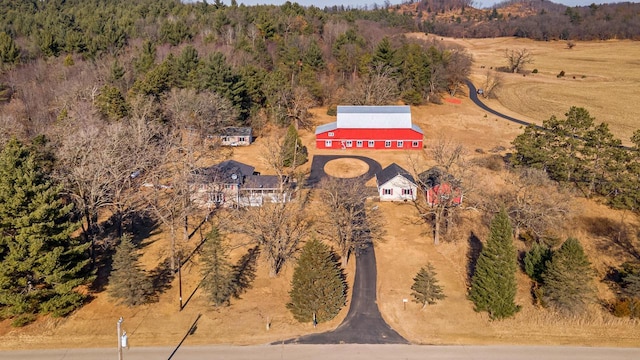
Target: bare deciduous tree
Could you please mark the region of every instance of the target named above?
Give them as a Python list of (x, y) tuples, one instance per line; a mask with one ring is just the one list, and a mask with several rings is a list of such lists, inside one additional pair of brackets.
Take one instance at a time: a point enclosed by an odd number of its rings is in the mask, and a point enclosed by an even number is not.
[(446, 77), (448, 85), (449, 95), (454, 97), (457, 91), (468, 77), (471, 71), (471, 66), (473, 61), (472, 56), (463, 49), (450, 49), (445, 52), (446, 57), (445, 62)]
[(376, 207), (368, 207), (366, 203), (367, 191), (363, 180), (359, 178), (345, 179), (330, 177), (322, 180), (318, 189), (322, 203), (323, 217), (318, 220), (322, 223), (317, 232), (336, 244), (340, 254), (343, 267), (347, 265), (350, 253), (365, 246), (374, 240), (381, 238), (384, 233), (380, 216)]
[(485, 74), (483, 85), (483, 91), (482, 96), (485, 98), (492, 98), (495, 90), (499, 88), (502, 84), (502, 75), (494, 70), (487, 70)]
[(526, 231), (531, 235), (538, 239), (554, 235), (553, 231), (561, 228), (573, 212), (570, 205), (569, 196), (558, 188), (557, 184), (550, 180), (547, 174), (542, 170), (531, 168), (524, 168), (515, 174), (511, 173), (506, 173), (506, 186), (501, 188), (499, 193), (486, 194), (487, 198), (494, 200), (485, 202), (491, 213), (503, 207), (507, 210), (513, 226), (515, 239), (519, 238), (522, 231)]
[[(433, 227), (434, 244), (439, 244), (444, 223), (444, 232), (447, 236), (452, 228), (456, 213), (460, 206), (462, 198), (471, 190), (471, 183), (469, 179), (471, 168), (466, 158), (466, 150), (462, 145), (453, 143), (441, 137), (439, 141), (429, 149), (430, 155), (436, 161), (436, 166), (431, 168), (427, 171), (422, 171), (424, 165), (417, 159), (411, 157), (412, 166), (418, 186), (419, 192), (417, 198), (414, 203), (421, 217)], [(429, 199), (428, 195), (435, 198)]]
[(259, 206), (240, 208), (233, 210), (233, 214), (235, 221), (235, 230), (246, 235), (260, 247), (260, 254), (266, 258), (271, 277), (277, 276), (284, 266), (295, 254), (301, 241), (308, 235), (312, 224), (306, 213), (306, 201), (302, 200), (275, 203), (273, 202), (266, 202)]
[(505, 49), (505, 53), (504, 55), (507, 62), (509, 71), (513, 73), (517, 73), (524, 69), (525, 65), (533, 63), (533, 54), (529, 50), (525, 48), (519, 49)]
[(380, 65), (371, 70), (370, 74), (366, 77), (358, 80), (351, 86), (347, 92), (345, 100), (346, 103), (356, 105), (385, 105), (392, 104), (397, 98), (399, 90), (397, 80), (390, 76), (390, 69)]

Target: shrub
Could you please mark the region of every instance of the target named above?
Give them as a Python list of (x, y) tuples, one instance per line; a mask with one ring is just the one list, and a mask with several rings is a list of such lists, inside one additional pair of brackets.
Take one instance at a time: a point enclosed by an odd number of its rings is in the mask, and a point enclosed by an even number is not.
[(565, 72), (563, 69), (557, 76), (557, 78), (560, 78), (565, 76)]
[(533, 69), (532, 72), (533, 74), (537, 74), (538, 73), (538, 69), (536, 68), (537, 69)]
[(337, 107), (336, 105), (332, 105), (328, 107), (327, 111), (327, 115), (332, 116), (336, 116), (337, 114)]
[(628, 298), (624, 298), (620, 299), (616, 299), (611, 306), (611, 311), (613, 315), (617, 317), (621, 317), (640, 318), (640, 299)]
[(22, 327), (27, 325), (35, 321), (37, 317), (36, 316), (35, 314), (23, 314), (19, 316), (15, 318), (14, 318), (11, 324), (14, 327)]

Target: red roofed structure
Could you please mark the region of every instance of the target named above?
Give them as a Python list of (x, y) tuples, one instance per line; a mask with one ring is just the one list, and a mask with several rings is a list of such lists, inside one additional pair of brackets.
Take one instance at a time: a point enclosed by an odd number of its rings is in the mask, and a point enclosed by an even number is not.
[(412, 124), (410, 106), (337, 106), (337, 121), (316, 127), (316, 149), (394, 149), (417, 150), (423, 147), (423, 132), (418, 126)]

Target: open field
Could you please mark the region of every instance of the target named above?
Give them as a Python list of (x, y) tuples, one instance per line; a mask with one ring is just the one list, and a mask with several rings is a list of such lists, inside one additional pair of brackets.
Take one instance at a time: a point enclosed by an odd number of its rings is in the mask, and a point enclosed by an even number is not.
[[(477, 87), (482, 87), (487, 69), (505, 66), (504, 50), (509, 49), (528, 49), (533, 55), (533, 62), (524, 68), (529, 72), (537, 68), (538, 74), (531, 73), (527, 75), (503, 73), (503, 86), (496, 91), (497, 99), (486, 101), (488, 105), (515, 117), (539, 124), (553, 115), (561, 119), (571, 106), (584, 107), (594, 117), (597, 123), (606, 122), (614, 134), (624, 141), (628, 141), (634, 131), (640, 128), (640, 120), (637, 102), (640, 97), (640, 42), (612, 40), (607, 41), (577, 42), (575, 47), (568, 49), (565, 41), (538, 42), (526, 39), (506, 38), (492, 39), (447, 39), (467, 48), (473, 56), (475, 61), (472, 78)], [(564, 77), (556, 77), (562, 71), (566, 72)]]
[[(375, 246), (378, 265), (378, 303), (383, 316), (391, 326), (411, 342), (423, 344), (564, 344), (594, 346), (640, 346), (640, 322), (616, 318), (596, 308), (591, 316), (563, 319), (531, 305), (528, 278), (519, 273), (518, 303), (524, 308), (511, 320), (491, 322), (485, 314), (476, 314), (466, 296), (466, 267), (471, 233), (483, 241), (487, 232), (473, 209), (465, 212), (466, 221), (456, 231), (452, 241), (435, 246), (427, 227), (418, 223), (414, 208), (407, 204), (379, 203), (386, 220), (387, 234), (384, 241)], [(312, 324), (298, 324), (286, 308), (293, 265), (287, 265), (279, 278), (269, 278), (266, 268), (260, 263), (254, 285), (239, 299), (233, 299), (230, 307), (216, 309), (208, 304), (198, 286), (200, 275), (196, 263), (188, 263), (183, 270), (183, 285), (186, 307), (180, 312), (178, 306), (178, 281), (174, 280), (158, 302), (132, 309), (113, 305), (105, 292), (98, 293), (93, 301), (66, 319), (44, 319), (21, 329), (11, 328), (9, 321), (0, 322), (0, 349), (20, 348), (115, 347), (117, 319), (122, 315), (131, 346), (178, 345), (197, 318), (197, 330), (185, 339), (185, 345), (214, 344), (263, 344), (290, 338), (306, 333), (326, 331), (336, 327), (346, 314), (346, 306), (337, 318), (314, 329)], [(586, 107), (597, 120), (609, 122), (614, 133), (626, 140), (640, 125), (640, 111), (634, 106), (640, 97), (640, 43), (618, 41), (585, 43), (578, 42), (574, 50), (567, 50), (564, 43), (538, 43), (514, 39), (452, 40), (468, 47), (475, 59), (473, 79), (478, 86), (481, 74), (480, 63), (486, 67), (503, 65), (502, 55), (504, 47), (527, 47), (533, 51), (539, 74), (526, 76), (505, 74), (505, 85), (498, 100), (487, 101), (488, 105), (515, 117), (539, 123), (554, 114), (560, 117), (573, 105)], [(460, 104), (445, 103), (412, 108), (413, 120), (424, 129), (427, 145), (439, 137), (465, 145), (472, 157), (494, 150), (501, 153), (509, 150), (511, 140), (523, 130), (520, 126), (485, 114), (462, 95)], [(621, 214), (589, 201), (576, 199), (576, 207), (581, 209), (564, 234), (579, 237), (592, 260), (601, 279), (609, 266), (618, 264), (631, 256), (612, 241), (605, 225), (620, 222)], [(434, 265), (448, 298), (438, 304), (421, 310), (417, 304), (409, 302), (405, 310), (402, 300), (410, 297), (412, 278), (429, 260)], [(355, 154), (374, 158), (384, 167), (393, 162), (408, 168), (411, 158), (427, 167), (434, 164), (426, 152), (362, 151), (322, 151), (323, 154)], [(155, 231), (144, 242), (145, 254), (142, 260), (150, 271), (168, 256), (168, 240), (162, 231)], [(259, 154), (267, 139), (260, 138), (250, 147), (233, 149), (233, 159), (256, 166), (257, 171), (268, 174), (269, 170), (260, 160)], [(339, 161), (330, 163), (328, 171), (345, 176), (359, 174), (365, 171), (358, 162)], [(316, 152), (313, 131), (302, 131), (301, 136), (309, 151), (310, 159)], [(480, 168), (477, 179), (491, 185), (498, 175)], [(317, 124), (335, 121), (322, 109), (314, 109)], [(606, 284), (598, 282), (599, 296), (607, 299), (612, 295)], [(249, 247), (239, 245), (232, 253), (233, 260), (242, 256)], [(640, 224), (627, 214), (628, 224), (638, 233)], [(352, 282), (354, 265), (352, 261), (347, 270), (348, 280)], [(198, 233), (184, 248), (193, 247), (199, 238)], [(563, 69), (568, 76), (557, 80), (555, 74)], [(243, 239), (231, 237), (232, 244), (243, 244)], [(608, 54), (620, 55), (610, 64)], [(584, 87), (590, 91), (578, 96)], [(301, 168), (308, 171), (310, 161)]]

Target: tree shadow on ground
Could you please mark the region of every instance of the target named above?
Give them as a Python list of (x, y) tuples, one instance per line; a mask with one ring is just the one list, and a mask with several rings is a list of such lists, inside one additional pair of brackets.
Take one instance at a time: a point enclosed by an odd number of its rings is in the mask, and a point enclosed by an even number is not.
[(256, 246), (248, 250), (248, 252), (240, 258), (238, 262), (232, 267), (232, 274), (231, 285), (233, 289), (232, 296), (237, 299), (239, 299), (241, 294), (245, 292), (246, 290), (251, 288), (252, 283), (256, 276), (257, 261), (260, 251), (259, 247)]
[(468, 261), (467, 266), (467, 283), (470, 284), (472, 279), (475, 272), (476, 265), (480, 254), (483, 248), (483, 244), (477, 236), (472, 231), (468, 239), (468, 243), (469, 245), (467, 253), (467, 257)]
[(153, 287), (154, 294), (150, 298), (150, 302), (158, 301), (160, 294), (166, 291), (171, 288), (171, 283), (175, 277), (175, 272), (171, 268), (170, 264), (170, 260), (171, 259), (167, 258), (154, 269), (149, 272), (149, 276), (151, 280)]
[(601, 217), (586, 218), (584, 222), (588, 232), (596, 237), (596, 245), (600, 251), (604, 251), (618, 257), (625, 256), (631, 256), (640, 261), (640, 245), (638, 242), (638, 229), (627, 223), (613, 220), (609, 218)]

